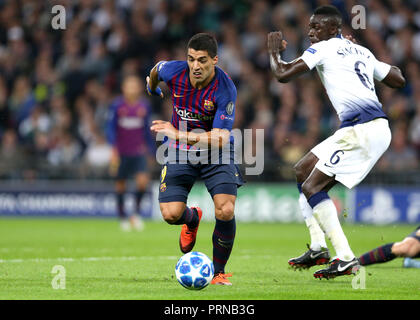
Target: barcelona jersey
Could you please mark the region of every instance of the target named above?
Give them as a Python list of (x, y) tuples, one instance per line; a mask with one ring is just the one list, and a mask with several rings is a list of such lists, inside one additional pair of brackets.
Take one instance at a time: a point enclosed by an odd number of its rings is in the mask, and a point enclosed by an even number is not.
[(106, 134), (108, 142), (116, 147), (120, 155), (125, 156), (135, 156), (149, 154), (153, 153), (155, 150), (155, 144), (149, 130), (150, 107), (146, 101), (139, 100), (135, 104), (130, 105), (122, 98), (117, 98), (110, 107), (108, 115), (108, 121), (106, 129)]
[[(170, 90), (172, 99), (173, 111), (171, 122), (176, 129), (183, 131), (190, 131), (196, 129), (200, 129), (204, 131), (210, 131), (214, 128), (225, 129), (231, 131), (233, 125), (235, 114), (235, 106), (237, 93), (236, 88), (231, 79), (221, 68), (215, 66), (215, 75), (212, 80), (206, 87), (199, 89), (195, 88), (190, 84), (188, 63), (185, 61), (163, 61), (159, 63), (157, 68), (159, 81), (165, 81)], [(179, 145), (175, 142), (177, 149), (190, 149), (191, 145)], [(231, 135), (231, 143), (233, 143), (233, 138)]]

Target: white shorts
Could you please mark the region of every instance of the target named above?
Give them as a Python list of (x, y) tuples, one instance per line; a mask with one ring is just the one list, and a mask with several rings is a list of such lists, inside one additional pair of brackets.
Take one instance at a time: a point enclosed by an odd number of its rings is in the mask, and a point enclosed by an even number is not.
[(387, 120), (383, 118), (379, 118), (368, 122), (349, 127), (345, 127), (338, 130), (331, 136), (313, 148), (311, 151), (319, 160), (315, 167), (328, 176), (335, 176), (335, 180), (339, 181), (348, 188), (352, 188), (361, 182), (367, 175), (378, 160), (388, 148), (391, 141), (391, 132)]

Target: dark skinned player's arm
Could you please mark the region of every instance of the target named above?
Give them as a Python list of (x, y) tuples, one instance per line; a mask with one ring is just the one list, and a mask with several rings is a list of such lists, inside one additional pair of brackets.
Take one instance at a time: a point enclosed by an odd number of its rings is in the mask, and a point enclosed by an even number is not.
[[(271, 54), (270, 52), (270, 64), (274, 75), (280, 83), (284, 83), (288, 82), (294, 78), (310, 70), (309, 69), (305, 62), (301, 59), (295, 60), (289, 63), (282, 61), (279, 55)], [(400, 69), (396, 66), (392, 66), (388, 74), (381, 82), (392, 88), (404, 88), (406, 81)]]
[(301, 59), (296, 59), (291, 62), (286, 62), (281, 59), (281, 52), (286, 48), (287, 42), (283, 40), (281, 32), (271, 32), (268, 36), (268, 43), (267, 43), (271, 69), (274, 75), (279, 82), (284, 83), (288, 82), (294, 78), (310, 70), (306, 63)]
[(401, 71), (398, 67), (394, 66), (390, 66), (392, 67), (387, 75), (381, 82), (392, 88), (403, 88), (405, 85), (406, 81)]
[(310, 70), (306, 63), (301, 59), (297, 59), (290, 62), (286, 62), (281, 60), (280, 54), (275, 54), (270, 53), (270, 63), (271, 69), (274, 75), (278, 81), (282, 83), (286, 83), (306, 72)]

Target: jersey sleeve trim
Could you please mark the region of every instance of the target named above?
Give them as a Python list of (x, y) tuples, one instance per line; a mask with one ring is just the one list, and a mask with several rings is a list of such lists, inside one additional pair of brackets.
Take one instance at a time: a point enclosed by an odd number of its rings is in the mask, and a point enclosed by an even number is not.
[(374, 74), (374, 78), (379, 81), (382, 81), (388, 74), (391, 68), (391, 65), (388, 64), (377, 60), (375, 59)]
[(323, 56), (322, 43), (325, 41), (321, 41), (323, 42), (316, 43), (311, 46), (305, 50), (305, 52), (301, 55), (300, 59), (302, 59), (307, 65), (311, 70), (316, 66), (322, 62)]

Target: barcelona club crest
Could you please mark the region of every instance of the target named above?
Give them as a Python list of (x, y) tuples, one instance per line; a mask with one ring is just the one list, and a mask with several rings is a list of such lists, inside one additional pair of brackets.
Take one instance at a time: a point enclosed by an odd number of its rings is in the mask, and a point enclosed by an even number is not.
[(165, 192), (167, 188), (166, 183), (161, 183), (160, 188), (160, 192)]
[(204, 100), (204, 107), (207, 111), (211, 111), (214, 110), (214, 105), (212, 101), (210, 100)]

